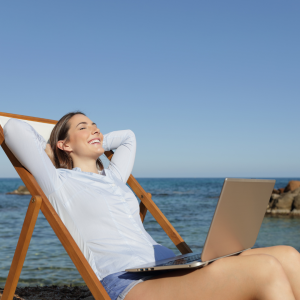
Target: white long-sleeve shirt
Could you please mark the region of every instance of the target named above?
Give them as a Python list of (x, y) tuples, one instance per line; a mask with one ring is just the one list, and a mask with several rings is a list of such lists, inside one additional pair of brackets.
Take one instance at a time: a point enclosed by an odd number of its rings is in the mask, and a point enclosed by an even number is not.
[(4, 127), (4, 132), (6, 144), (26, 169), (31, 172), (74, 239), (97, 276), (101, 280), (107, 275), (139, 265), (174, 256), (176, 255), (169, 249), (157, 244), (145, 230), (139, 215), (139, 207), (137, 199), (126, 183), (133, 167), (136, 149), (136, 142), (134, 133), (129, 130), (111, 132), (104, 136), (103, 149), (108, 150), (116, 149), (108, 168), (98, 174), (80, 171), (80, 168), (69, 169), (56, 169), (45, 152), (46, 142), (29, 124), (17, 119), (10, 119)]

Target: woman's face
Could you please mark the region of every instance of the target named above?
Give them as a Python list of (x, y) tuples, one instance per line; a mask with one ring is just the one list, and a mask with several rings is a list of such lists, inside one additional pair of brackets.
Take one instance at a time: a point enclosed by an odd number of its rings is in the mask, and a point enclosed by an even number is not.
[(87, 117), (81, 114), (77, 114), (72, 117), (69, 121), (70, 128), (68, 132), (69, 138), (66, 142), (58, 141), (57, 146), (61, 149), (68, 152), (73, 156), (76, 156), (76, 158), (87, 159), (96, 159), (105, 152), (102, 146), (103, 142), (103, 135), (97, 127), (98, 126), (94, 123)]

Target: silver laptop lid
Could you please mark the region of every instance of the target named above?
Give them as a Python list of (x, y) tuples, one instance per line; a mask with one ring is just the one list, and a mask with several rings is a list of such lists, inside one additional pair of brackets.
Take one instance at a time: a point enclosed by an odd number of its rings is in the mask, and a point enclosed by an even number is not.
[(201, 261), (207, 261), (233, 253), (245, 250), (254, 246), (257, 236), (261, 226), (271, 194), (275, 184), (275, 180), (245, 179), (238, 179), (226, 178), (225, 180), (215, 212), (206, 240), (201, 257)]

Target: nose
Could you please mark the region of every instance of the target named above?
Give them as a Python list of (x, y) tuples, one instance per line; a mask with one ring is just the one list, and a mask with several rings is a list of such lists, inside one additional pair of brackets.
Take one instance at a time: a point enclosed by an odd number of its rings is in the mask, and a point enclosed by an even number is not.
[(100, 133), (100, 129), (98, 128), (97, 128), (93, 130), (93, 134)]

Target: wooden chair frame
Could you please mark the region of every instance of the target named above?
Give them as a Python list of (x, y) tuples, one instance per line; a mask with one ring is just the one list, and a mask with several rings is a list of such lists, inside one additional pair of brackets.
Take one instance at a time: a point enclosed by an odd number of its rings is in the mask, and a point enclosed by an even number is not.
[[(96, 300), (110, 300), (109, 296), (90, 266), (79, 248), (63, 223), (31, 173), (24, 168), (5, 143), (3, 129), (0, 124), (0, 144), (9, 159), (22, 180), (28, 189), (32, 197), (29, 203), (28, 208), (12, 262), (3, 293), (2, 300), (12, 300), (14, 295), (21, 272), (39, 211), (41, 210), (47, 220), (62, 244)], [(153, 216), (182, 254), (193, 252), (155, 204), (151, 198), (151, 194), (145, 192), (136, 179), (131, 174), (127, 182), (133, 191), (141, 201), (140, 206), (140, 216), (143, 223), (148, 209)], [(51, 124), (56, 124), (57, 121), (52, 120), (0, 112), (0, 116), (8, 117)], [(113, 155), (113, 151), (106, 151), (105, 154), (109, 160)]]

